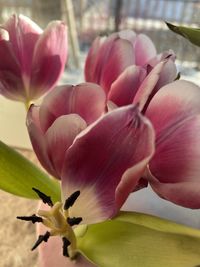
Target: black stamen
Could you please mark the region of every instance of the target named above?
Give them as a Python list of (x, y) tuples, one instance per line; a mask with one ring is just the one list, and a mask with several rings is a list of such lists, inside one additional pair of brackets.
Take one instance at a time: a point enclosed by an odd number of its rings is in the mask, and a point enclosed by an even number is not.
[(73, 205), (79, 196), (80, 195), (80, 191), (76, 191), (68, 198), (67, 198), (64, 205), (64, 209), (66, 210), (73, 206)]
[(80, 217), (75, 217), (71, 218), (69, 217), (68, 216), (67, 221), (70, 226), (78, 225), (82, 220), (82, 218)]
[(17, 220), (18, 219), (26, 221), (31, 221), (33, 224), (37, 222), (43, 222), (43, 219), (42, 218), (37, 216), (34, 214), (31, 216), (17, 216)]
[(68, 248), (68, 246), (72, 243), (65, 237), (62, 238), (63, 242), (63, 256), (69, 257)]
[(50, 232), (47, 231), (44, 235), (39, 235), (38, 239), (34, 245), (31, 250), (33, 251), (35, 249), (44, 241), (45, 242), (47, 242), (50, 236)]
[(37, 194), (41, 200), (42, 200), (44, 204), (47, 204), (52, 207), (53, 205), (53, 203), (50, 196), (48, 196), (37, 189), (36, 188), (32, 188)]

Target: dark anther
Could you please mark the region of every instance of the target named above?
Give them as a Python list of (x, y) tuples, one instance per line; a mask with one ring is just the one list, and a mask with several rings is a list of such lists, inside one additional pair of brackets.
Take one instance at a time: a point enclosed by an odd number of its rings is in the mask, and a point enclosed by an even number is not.
[(37, 189), (36, 188), (32, 188), (37, 194), (41, 200), (42, 200), (44, 204), (47, 204), (52, 207), (53, 205), (53, 203), (50, 197), (51, 196), (48, 196)]
[(80, 191), (75, 191), (70, 197), (66, 199), (64, 206), (65, 211), (66, 210), (69, 209), (70, 206), (71, 208), (79, 196), (80, 195)]
[(26, 221), (31, 221), (33, 224), (37, 222), (43, 222), (43, 219), (42, 218), (37, 216), (34, 214), (31, 216), (17, 216), (17, 220), (18, 219)]
[(45, 242), (47, 242), (50, 236), (50, 232), (47, 231), (44, 235), (39, 235), (38, 239), (34, 245), (31, 250), (33, 251), (35, 249), (44, 241)]
[(68, 246), (72, 243), (65, 237), (62, 238), (63, 242), (63, 256), (69, 257), (68, 248)]
[(71, 218), (69, 217), (68, 216), (67, 221), (70, 226), (78, 225), (82, 220), (82, 218), (80, 217), (75, 217)]

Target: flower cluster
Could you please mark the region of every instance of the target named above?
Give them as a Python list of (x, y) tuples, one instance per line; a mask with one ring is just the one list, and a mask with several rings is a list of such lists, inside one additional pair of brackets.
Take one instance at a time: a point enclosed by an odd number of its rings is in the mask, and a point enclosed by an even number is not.
[[(158, 54), (152, 41), (145, 35), (141, 34), (137, 35), (131, 31), (123, 31), (111, 34), (108, 38), (97, 38), (93, 43), (88, 53), (85, 65), (85, 82), (78, 85), (70, 85), (54, 86), (64, 70), (67, 55), (66, 26), (61, 22), (52, 22), (43, 33), (38, 26), (28, 19), (21, 15), (11, 17), (5, 24), (1, 26), (0, 53), (2, 60), (0, 66), (0, 90), (1, 94), (11, 99), (29, 103), (53, 88), (44, 98), (40, 106), (30, 105), (27, 116), (27, 127), (34, 150), (43, 167), (53, 176), (61, 181), (62, 193), (62, 203), (50, 203), (51, 211), (39, 210), (37, 215), (18, 218), (37, 222), (41, 222), (51, 230), (40, 236), (34, 248), (43, 241), (47, 241), (50, 236), (60, 235), (63, 240), (63, 255), (73, 258), (76, 251), (74, 228), (78, 224), (93, 224), (112, 218), (117, 214), (131, 192), (138, 190), (150, 184), (153, 189), (159, 196), (179, 205), (190, 208), (200, 208), (200, 192), (199, 188), (200, 158), (200, 88), (192, 83), (182, 80), (176, 80), (177, 74), (174, 51), (168, 51)], [(78, 194), (70, 205), (68, 200)]]

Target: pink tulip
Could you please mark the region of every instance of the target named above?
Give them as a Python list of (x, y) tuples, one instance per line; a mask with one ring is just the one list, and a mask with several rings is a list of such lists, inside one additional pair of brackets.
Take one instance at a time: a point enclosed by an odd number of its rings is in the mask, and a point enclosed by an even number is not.
[(46, 168), (49, 173), (59, 179), (61, 178), (61, 173), (64, 160), (64, 155), (75, 139), (76, 135), (101, 116), (105, 112), (106, 102), (105, 94), (101, 87), (95, 84), (89, 83), (84, 83), (76, 86), (70, 85), (61, 86), (57, 87), (44, 97), (41, 107), (39, 107), (32, 105), (28, 111), (27, 120), (27, 124), (30, 137), (35, 152), (43, 167)]
[(175, 57), (172, 51), (165, 52), (159, 55), (156, 54), (156, 50), (153, 43), (146, 35), (142, 34), (137, 35), (133, 32), (128, 30), (115, 33), (106, 38), (102, 38), (98, 37), (93, 43), (88, 54), (85, 65), (85, 77), (86, 81), (97, 83), (104, 89), (107, 95), (107, 99), (112, 101), (118, 106), (122, 106), (131, 104), (138, 90), (145, 78), (156, 65), (163, 60), (167, 60), (167, 62), (160, 73), (160, 77), (155, 86), (154, 93), (159, 90), (162, 86), (174, 80), (177, 74), (176, 68), (174, 63)]
[[(88, 223), (92, 223), (104, 220), (113, 216), (122, 205), (131, 191), (136, 187), (153, 152), (153, 130), (147, 119), (143, 117), (135, 106), (129, 104), (129, 106), (117, 109), (102, 116), (89, 126), (87, 126), (86, 117), (80, 117), (83, 113), (75, 114), (76, 110), (72, 108), (73, 113), (59, 116), (51, 123), (46, 131), (42, 131), (42, 119), (46, 122), (47, 117), (42, 118), (42, 106), (39, 108), (32, 106), (29, 111), (28, 118), (28, 128), (33, 147), (41, 163), (49, 172), (62, 180), (63, 200), (77, 190), (81, 190), (81, 195), (71, 210), (71, 216), (77, 217), (81, 206), (83, 222)], [(76, 103), (75, 97), (72, 103)], [(76, 86), (73, 91), (77, 90)], [(85, 89), (83, 84), (83, 92)], [(66, 106), (70, 104), (66, 102)]]
[(161, 197), (174, 203), (186, 207), (196, 209), (200, 208), (200, 137), (200, 88), (192, 83), (185, 81), (176, 81), (161, 88), (152, 99), (146, 109), (145, 114), (150, 120), (155, 128), (156, 136), (156, 149), (153, 157), (149, 164), (149, 169), (146, 174), (147, 178), (155, 192)]
[(28, 18), (22, 15), (13, 15), (5, 24), (1, 25), (0, 36), (0, 55), (1, 59), (0, 68), (0, 93), (10, 99), (20, 101), (27, 103), (34, 99), (38, 98), (49, 90), (54, 87), (64, 70), (67, 56), (67, 34), (66, 27), (63, 22), (57, 21), (51, 22), (43, 32), (35, 23)]
[[(198, 185), (198, 179), (200, 171), (199, 166), (200, 155), (199, 144), (199, 136), (198, 132), (199, 122), (200, 100), (200, 88), (192, 84), (185, 81), (180, 81), (168, 83), (174, 79), (174, 71), (172, 62), (168, 54), (163, 54), (162, 56), (151, 59), (148, 64), (149, 71), (147, 76), (143, 70), (137, 66), (130, 66), (126, 68), (112, 84), (107, 96), (116, 104), (121, 105), (126, 104), (132, 99), (133, 103), (138, 104), (140, 111), (148, 117), (154, 126), (156, 133), (156, 151), (154, 156), (149, 165), (149, 169), (146, 175), (148, 180), (156, 192), (163, 198), (185, 207), (194, 208), (200, 208), (200, 199)], [(100, 48), (99, 49), (90, 51), (87, 61), (94, 59)], [(131, 84), (136, 84), (136, 90), (133, 92)], [(114, 41), (109, 36), (108, 40), (113, 44)], [(98, 70), (101, 70), (101, 65), (98, 61)], [(97, 63), (93, 61), (95, 71)], [(137, 78), (143, 76), (143, 77), (142, 82)], [(111, 74), (107, 69), (107, 75)], [(102, 59), (98, 53), (99, 59)], [(90, 55), (93, 51), (93, 56)], [(109, 62), (108, 57), (106, 62)], [(113, 63), (113, 66), (117, 65)]]
[[(87, 83), (76, 86), (67, 86), (59, 87), (48, 94), (40, 107), (31, 106), (28, 113), (27, 124), (33, 147), (42, 165), (52, 174), (61, 179), (62, 193), (62, 203), (65, 204), (67, 199), (71, 196), (78, 193), (73, 204), (64, 211), (58, 206), (62, 216), (66, 216), (66, 211), (70, 218), (81, 218), (81, 223), (86, 224), (91, 224), (106, 220), (116, 215), (130, 193), (137, 187), (149, 161), (154, 152), (154, 132), (152, 127), (148, 120), (139, 111), (137, 106), (133, 105), (115, 109), (115, 110), (105, 114), (106, 99), (104, 91), (98, 85)], [(80, 257), (75, 264), (68, 259), (63, 259), (61, 247), (63, 243), (55, 237), (50, 237), (50, 243), (44, 244), (40, 247), (40, 267), (50, 267), (55, 265), (55, 261), (50, 260), (50, 252), (53, 248), (55, 252), (54, 256), (57, 260), (56, 266), (60, 267), (69, 266), (93, 266), (84, 259)], [(38, 227), (39, 234), (44, 234), (44, 228)], [(38, 211), (39, 216), (44, 215), (43, 211)], [(52, 236), (57, 234), (53, 230)]]
[[(147, 173), (147, 179), (150, 183), (155, 191), (162, 197), (184, 207), (195, 208), (200, 208), (199, 196), (197, 195), (198, 189), (198, 176), (200, 172), (199, 163), (200, 158), (198, 127), (199, 122), (198, 117), (200, 109), (200, 88), (192, 84), (185, 81), (177, 81), (172, 83), (168, 83), (174, 79), (174, 69), (169, 69), (173, 64), (167, 53), (153, 59), (149, 63), (149, 72), (140, 84), (137, 79), (137, 73), (142, 71), (136, 66), (127, 67), (125, 70), (111, 86), (108, 97), (112, 96), (112, 100), (117, 104), (122, 105), (128, 103), (128, 99), (132, 99), (133, 103), (139, 105), (139, 110), (149, 118), (155, 128), (156, 134), (156, 151), (154, 156), (149, 165), (149, 169)], [(137, 86), (133, 96), (133, 91), (131, 85), (134, 79)], [(114, 108), (118, 107), (115, 104)]]

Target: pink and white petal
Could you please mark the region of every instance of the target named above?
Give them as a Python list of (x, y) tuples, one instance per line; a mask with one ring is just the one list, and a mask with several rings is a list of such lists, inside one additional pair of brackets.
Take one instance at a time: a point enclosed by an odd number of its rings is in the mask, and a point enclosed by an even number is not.
[[(63, 256), (62, 252), (63, 250), (62, 245), (63, 247), (62, 238), (60, 237), (50, 237), (47, 243), (43, 242), (38, 248), (39, 252), (39, 267), (93, 267), (97, 266), (95, 265), (90, 262), (80, 254), (77, 256), (76, 260), (72, 261), (68, 258), (64, 256)], [(41, 224), (37, 224), (37, 228), (36, 229), (38, 237), (39, 235), (43, 235), (46, 231), (46, 227)], [(41, 204), (39, 209), (45, 210), (47, 209), (47, 205)]]
[(146, 65), (149, 68), (150, 72), (153, 67), (154, 67), (160, 62), (164, 60), (169, 59), (174, 62), (175, 62), (176, 56), (173, 50), (169, 49), (171, 50), (167, 50), (163, 52), (160, 54), (158, 54), (153, 58), (149, 61), (148, 61)]
[(137, 66), (133, 65), (128, 67), (127, 67), (118, 78), (114, 81), (108, 94), (108, 99), (115, 103), (116, 105), (121, 106), (127, 105), (132, 103), (135, 96), (139, 87), (146, 76), (146, 71), (144, 68)]
[(159, 79), (156, 85), (156, 89), (155, 90), (156, 92), (161, 88), (167, 84), (172, 82), (176, 79), (177, 75), (177, 71), (175, 63), (170, 59), (169, 59), (164, 66), (162, 71), (161, 71)]
[(0, 66), (0, 93), (4, 95), (6, 97), (15, 100), (21, 101), (25, 101), (26, 97), (26, 91), (25, 93), (23, 82), (21, 78), (21, 72), (19, 64), (15, 55), (13, 51), (12, 45), (10, 41), (2, 40), (0, 42), (0, 59), (1, 57)]
[(123, 175), (119, 184), (116, 191), (116, 203), (119, 210), (125, 202), (131, 192), (139, 190), (147, 186), (149, 184), (148, 183), (145, 179), (141, 179), (145, 171), (146, 167), (148, 164), (154, 153), (154, 146), (155, 136), (153, 130), (149, 127), (148, 131), (146, 131), (146, 136), (144, 136), (144, 142), (140, 144), (142, 145), (140, 146), (144, 146), (140, 149), (144, 151), (143, 155), (144, 159), (132, 167), (127, 170)]
[(162, 70), (158, 81), (156, 85), (155, 92), (157, 92), (160, 88), (169, 83), (174, 81), (176, 79), (177, 75), (177, 71), (176, 66), (174, 62), (176, 58), (176, 57), (173, 51), (171, 50), (167, 51), (166, 51), (159, 55), (158, 55), (154, 58), (148, 62), (147, 70), (150, 72), (159, 62), (165, 60), (167, 61)]
[(40, 113), (41, 126), (44, 132), (48, 129), (55, 119), (60, 116), (72, 113), (78, 114), (89, 124), (96, 120), (98, 118), (105, 112), (106, 104), (106, 97), (104, 92), (102, 88), (96, 84), (88, 83), (83, 83), (76, 86), (68, 85), (61, 86), (57, 87), (53, 90), (45, 97), (41, 106)]
[(65, 115), (61, 116), (55, 120), (53, 124), (49, 128), (45, 134), (46, 146), (47, 152), (54, 168), (56, 171), (58, 175), (56, 176), (60, 177), (63, 165), (65, 154), (67, 150), (71, 145), (73, 142), (75, 138), (81, 131), (87, 127), (86, 123), (79, 115), (75, 114), (71, 114), (69, 115)]
[(146, 115), (152, 123), (156, 131), (157, 141), (161, 138), (163, 138), (163, 133), (167, 133), (178, 126), (176, 125), (189, 117), (200, 113), (200, 87), (190, 82), (182, 80), (180, 80), (169, 84), (161, 88), (152, 99), (146, 111)]
[(135, 32), (131, 30), (127, 29), (129, 30), (123, 30), (119, 32), (118, 33), (119, 38), (130, 41), (133, 45), (135, 40), (136, 40), (136, 36), (137, 36)]
[(194, 181), (190, 182), (170, 183), (161, 183), (158, 181), (154, 180), (154, 181), (150, 183), (152, 188), (160, 197), (165, 199), (178, 205), (181, 206), (188, 208), (195, 209), (199, 209), (200, 207), (200, 185), (199, 181), (194, 182)]
[(175, 183), (188, 182), (186, 183), (200, 182), (200, 138), (199, 134), (200, 128), (200, 115), (186, 117), (185, 120), (180, 121), (175, 124), (170, 125), (169, 124), (167, 128), (163, 128), (156, 137), (156, 152), (149, 165), (150, 171), (154, 177), (162, 183)]
[(63, 86), (58, 86), (53, 89), (55, 90), (50, 91), (43, 99), (43, 101), (40, 107), (40, 110), (39, 115), (41, 123), (41, 127), (44, 133), (45, 133), (55, 120), (60, 116), (69, 114), (68, 110), (67, 109), (67, 103), (70, 96), (71, 91), (73, 90), (73, 85), (67, 85)]
[(156, 56), (156, 49), (153, 43), (149, 37), (143, 34), (138, 34), (135, 40), (134, 46), (135, 54), (135, 64), (139, 66), (143, 66), (151, 59)]
[(114, 109), (118, 108), (118, 106), (110, 100), (108, 100), (107, 103), (107, 109), (106, 107), (107, 112), (113, 111)]
[(109, 57), (107, 57), (107, 61), (105, 63), (101, 73), (101, 78), (99, 83), (104, 89), (107, 94), (109, 90), (111, 86), (111, 85), (125, 69), (129, 66), (134, 64), (135, 62), (135, 57), (133, 49), (133, 46), (131, 42), (127, 40), (117, 38), (113, 43), (112, 47), (110, 51)]
[(33, 55), (34, 47), (39, 37), (42, 32), (42, 30), (40, 27), (27, 17), (23, 15), (11, 15), (10, 19), (1, 27), (7, 30), (9, 34), (9, 39), (12, 44), (15, 55), (17, 58), (20, 64), (22, 71), (22, 75), (24, 75), (30, 78), (30, 75), (32, 59)]
[(31, 98), (37, 98), (52, 88), (53, 88), (63, 72), (67, 58), (68, 51), (67, 34), (67, 28), (65, 24), (59, 21), (52, 21), (47, 27), (43, 33), (38, 40), (35, 46), (32, 65), (31, 78), (31, 93), (30, 91)]
[(27, 120), (26, 122), (29, 135), (34, 151), (36, 154), (42, 166), (52, 175), (56, 177), (57, 177), (57, 174), (54, 169), (48, 156), (47, 151), (47, 147), (45, 138), (40, 127), (39, 116), (39, 107), (32, 105), (31, 106), (27, 114)]
[(105, 38), (97, 37), (93, 42), (87, 55), (87, 57), (85, 63), (84, 69), (85, 79), (88, 82), (97, 82), (97, 80), (99, 80), (95, 75), (95, 67), (93, 66), (97, 66), (96, 64), (98, 56), (99, 51), (102, 44), (105, 40)]
[[(152, 143), (153, 130), (151, 125), (148, 120), (143, 117), (135, 106), (131, 105), (110, 112), (91, 125), (76, 138), (73, 144), (67, 151), (62, 175), (62, 183), (63, 199), (65, 199), (75, 191), (80, 190), (80, 195), (71, 210), (70, 216), (75, 217), (79, 216), (83, 217), (83, 223), (95, 223), (110, 218), (115, 215), (118, 210), (119, 206), (115, 198), (116, 190), (124, 173), (129, 169), (143, 161), (149, 154), (148, 149), (144, 148), (144, 144)], [(138, 181), (140, 173), (137, 168), (137, 173), (132, 173), (133, 180), (129, 179), (130, 185), (129, 190), (133, 192), (134, 179)]]
[(159, 80), (161, 72), (162, 72), (167, 60), (163, 61), (162, 61), (156, 65), (146, 77), (140, 86), (133, 100), (134, 105), (135, 104), (139, 103), (139, 109), (142, 111), (150, 101), (154, 94), (154, 90), (156, 85)]
[(9, 71), (0, 70), (0, 94), (1, 94), (7, 98), (12, 100), (24, 102), (26, 101), (26, 95), (25, 90), (24, 90), (22, 81), (20, 76), (16, 76), (16, 75)]
[[(105, 64), (107, 64), (107, 61), (110, 56), (110, 53), (113, 45), (115, 41), (118, 37), (117, 33), (113, 33), (113, 34), (108, 37), (109, 38), (103, 37), (99, 40), (100, 44), (100, 46), (97, 54), (96, 55), (96, 59), (92, 61), (95, 63), (89, 68), (92, 68), (93, 69), (91, 75), (90, 74), (91, 80), (85, 80), (88, 81), (93, 82), (99, 84), (100, 84), (101, 77)], [(90, 63), (86, 64), (89, 65), (89, 64)], [(93, 47), (93, 44), (92, 45)]]

